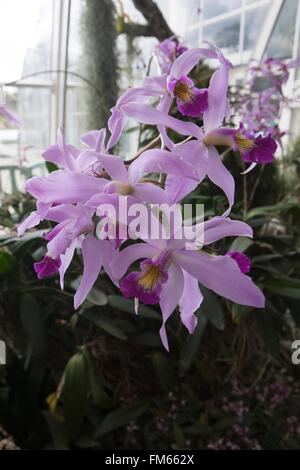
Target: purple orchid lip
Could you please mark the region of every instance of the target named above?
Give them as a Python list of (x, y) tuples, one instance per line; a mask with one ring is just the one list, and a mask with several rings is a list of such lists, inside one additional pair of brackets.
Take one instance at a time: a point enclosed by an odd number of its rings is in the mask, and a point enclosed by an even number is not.
[(246, 274), (250, 271), (251, 267), (251, 262), (250, 260), (244, 253), (236, 251), (237, 252), (228, 252), (228, 255), (236, 261), (242, 273)]
[(236, 129), (223, 127), (212, 131), (207, 134), (203, 140), (203, 142), (207, 147), (220, 145), (230, 147), (234, 150), (239, 151), (244, 161), (249, 162), (264, 163), (268, 163), (274, 160), (274, 155), (277, 149), (277, 145), (274, 139), (270, 135), (264, 136), (259, 135), (255, 136), (244, 128), (243, 124), (240, 124), (240, 128)]
[(255, 138), (253, 147), (250, 149), (242, 153), (243, 160), (247, 162), (265, 163), (269, 163), (273, 161), (275, 157), (275, 153), (277, 148), (277, 144), (273, 138), (269, 135), (264, 137), (263, 136), (259, 136)]
[(61, 260), (58, 258), (59, 259), (54, 259), (46, 255), (43, 259), (39, 262), (34, 263), (34, 267), (35, 271), (36, 272), (39, 279), (42, 279), (57, 274), (58, 271), (61, 264)]
[(206, 89), (199, 89), (195, 87), (194, 83), (188, 76), (183, 76), (178, 79), (171, 79), (168, 84), (168, 89), (171, 95), (176, 98), (177, 106), (182, 115), (186, 116), (197, 117), (201, 116), (203, 112), (207, 109), (208, 105), (208, 94)]
[(128, 298), (137, 298), (145, 304), (157, 304), (160, 300), (160, 294), (162, 289), (162, 285), (167, 281), (168, 275), (161, 264), (157, 261), (153, 261), (152, 259), (145, 259), (140, 265), (141, 270), (138, 272), (130, 272), (120, 283), (120, 287), (124, 296)]
[(140, 263), (140, 272), (132, 272), (125, 276), (119, 285), (124, 296), (128, 298), (137, 298), (145, 304), (157, 304), (160, 300), (160, 295), (163, 284), (165, 284), (168, 279), (168, 275), (167, 271), (170, 264), (170, 251), (166, 250), (151, 259), (149, 257)]

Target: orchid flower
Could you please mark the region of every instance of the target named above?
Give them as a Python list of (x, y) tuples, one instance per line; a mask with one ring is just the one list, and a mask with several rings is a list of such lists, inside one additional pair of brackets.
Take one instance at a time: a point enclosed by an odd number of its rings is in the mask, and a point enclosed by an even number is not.
[[(264, 297), (260, 290), (255, 286), (250, 277), (246, 276), (241, 270), (238, 263), (232, 255), (214, 256), (203, 251), (187, 249), (184, 240), (178, 240), (174, 238), (169, 240), (146, 240), (146, 243), (139, 243), (128, 247), (119, 252), (112, 262), (112, 272), (116, 278), (121, 279), (120, 284), (121, 291), (125, 297), (136, 298), (147, 304), (159, 303), (162, 310), (163, 324), (160, 330), (160, 335), (164, 346), (168, 351), (168, 341), (164, 324), (179, 304), (182, 322), (186, 326), (190, 333), (194, 330), (197, 321), (194, 313), (200, 306), (203, 298), (198, 285), (198, 281), (206, 287), (218, 294), (236, 303), (262, 308), (264, 304)], [(252, 236), (252, 229), (245, 223), (221, 217), (216, 217), (204, 223), (204, 226), (195, 229), (204, 230), (204, 245), (208, 245), (226, 236)], [(139, 271), (132, 272), (124, 277), (132, 263), (141, 258), (144, 258)]]
[[(43, 158), (47, 161), (53, 163), (61, 169), (69, 170), (80, 173), (84, 173), (94, 175), (96, 171), (102, 171), (99, 167), (99, 162), (95, 162), (95, 159), (87, 158), (87, 155), (75, 146), (66, 143), (62, 129), (58, 128), (58, 143), (47, 148), (42, 154)], [(90, 149), (99, 152), (106, 152), (105, 143), (106, 132), (105, 128), (100, 130), (90, 131), (81, 137), (81, 142)], [(92, 165), (98, 163), (96, 168)]]
[(168, 73), (172, 64), (176, 59), (178, 57), (186, 51), (187, 51), (187, 48), (183, 46), (175, 36), (174, 37), (168, 38), (159, 43), (155, 50), (155, 54), (158, 58), (161, 68), (164, 73)]
[[(184, 115), (195, 117), (200, 116), (208, 106), (208, 97), (206, 89), (197, 89), (192, 81), (188, 76), (191, 70), (198, 64), (199, 60), (204, 58), (217, 59), (220, 63), (220, 67), (228, 69), (231, 65), (224, 57), (218, 49), (210, 47), (211, 48), (197, 48), (185, 51), (175, 60), (170, 70), (169, 74), (165, 74), (155, 77), (148, 77), (144, 79), (141, 87), (133, 87), (126, 91), (119, 99), (116, 105), (112, 110), (112, 114), (108, 122), (108, 126), (111, 134), (108, 144), (109, 149), (117, 143), (126, 124), (129, 116), (126, 110), (126, 105), (134, 103), (138, 107), (140, 103), (142, 104), (150, 97), (159, 97), (160, 99), (157, 109), (165, 114), (168, 114), (175, 97), (179, 111)], [(170, 142), (163, 126), (158, 127), (165, 145), (169, 146)]]
[(77, 245), (80, 244), (82, 249), (84, 266), (83, 276), (74, 298), (74, 308), (77, 309), (83, 302), (93, 286), (103, 265), (107, 274), (111, 275), (111, 279), (116, 282), (111, 274), (110, 267), (111, 260), (115, 254), (115, 247), (109, 240), (98, 240), (93, 235), (95, 227), (92, 217), (94, 211), (82, 205), (77, 205), (61, 204), (61, 205), (50, 208), (47, 214), (47, 220), (58, 223), (55, 227), (43, 237), (48, 241), (47, 248), (47, 252), (42, 261), (33, 264), (39, 278), (47, 277), (55, 274), (59, 271), (60, 279), (60, 283), (62, 290), (64, 285), (64, 275), (72, 260)]
[(84, 150), (83, 156), (97, 159), (112, 179), (104, 188), (104, 192), (112, 194), (115, 193), (124, 196), (130, 195), (140, 202), (159, 203), (167, 202), (168, 199), (164, 190), (151, 182), (141, 181), (144, 173), (164, 173), (180, 175), (198, 181), (197, 171), (193, 166), (186, 162), (180, 160), (171, 153), (164, 150), (152, 149), (144, 152), (127, 167), (125, 162), (120, 157), (112, 155), (99, 153), (95, 150)]

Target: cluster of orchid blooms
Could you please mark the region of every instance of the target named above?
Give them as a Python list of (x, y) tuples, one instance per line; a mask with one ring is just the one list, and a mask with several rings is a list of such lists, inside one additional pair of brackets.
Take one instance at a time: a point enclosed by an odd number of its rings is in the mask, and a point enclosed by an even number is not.
[(289, 78), (290, 70), (299, 66), (299, 61), (295, 60), (285, 61), (275, 58), (268, 58), (261, 63), (253, 62), (248, 70), (248, 77), (244, 85), (235, 90), (233, 107), (233, 111), (239, 115), (242, 121), (249, 131), (253, 133), (257, 133), (262, 132), (271, 136), (282, 146), (281, 138), (285, 135), (280, 128), (280, 119), (282, 106), (290, 106), (300, 100), (292, 96), (288, 97), (285, 93), (284, 88)]
[[(169, 349), (165, 323), (178, 305), (182, 322), (191, 334), (197, 323), (196, 313), (203, 299), (198, 282), (220, 295), (239, 304), (263, 308), (264, 296), (248, 275), (252, 263), (243, 253), (236, 252), (213, 256), (205, 247), (227, 236), (252, 236), (252, 229), (244, 222), (230, 219), (228, 215), (234, 202), (234, 179), (223, 163), (216, 147), (223, 146), (238, 151), (245, 162), (249, 162), (251, 169), (255, 164), (272, 162), (277, 145), (270, 134), (254, 133), (241, 123), (236, 129), (229, 125), (230, 109), (227, 96), (229, 74), (232, 64), (212, 45), (186, 50), (175, 37), (164, 41), (157, 47), (156, 56), (161, 68), (160, 75), (146, 77), (140, 86), (130, 88), (122, 94), (113, 108), (108, 123), (109, 136), (106, 129), (90, 131), (80, 139), (85, 149), (80, 149), (66, 143), (62, 131), (58, 131), (58, 143), (48, 148), (43, 154), (44, 159), (56, 165), (58, 169), (43, 177), (34, 177), (27, 181), (25, 190), (37, 200), (36, 209), (18, 227), (19, 236), (45, 219), (57, 224), (43, 236), (47, 242), (47, 253), (34, 267), (39, 279), (59, 273), (61, 289), (64, 285), (64, 277), (77, 247), (81, 249), (83, 260), (83, 274), (74, 299), (75, 310), (83, 303), (103, 269), (125, 297), (135, 299), (136, 312), (140, 301), (145, 304), (159, 304), (162, 312), (162, 323), (160, 334), (164, 347)], [(202, 222), (199, 227), (191, 226), (190, 230), (198, 229), (204, 232), (203, 246), (176, 237), (172, 230), (169, 237), (151, 238), (140, 229), (138, 242), (129, 230), (121, 236), (110, 237), (109, 232), (99, 237), (96, 226), (103, 216), (103, 206), (109, 204), (118, 209), (121, 200), (125, 198), (129, 207), (136, 203), (142, 204), (151, 212), (152, 204), (177, 204), (200, 184), (206, 176), (224, 192), (229, 205), (225, 213)], [(157, 127), (161, 142), (161, 148), (148, 148), (128, 162), (110, 152), (118, 142), (129, 119)], [(207, 89), (198, 89), (188, 75), (202, 59), (216, 60), (218, 64)], [(172, 117), (169, 113), (174, 102), (182, 116), (192, 117), (194, 121)], [(167, 132), (170, 128), (183, 138), (176, 144)], [(166, 175), (158, 181), (148, 178), (149, 174)], [(142, 260), (138, 269), (133, 271), (132, 266), (138, 260)], [(122, 221), (114, 220), (114, 226), (118, 228)]]

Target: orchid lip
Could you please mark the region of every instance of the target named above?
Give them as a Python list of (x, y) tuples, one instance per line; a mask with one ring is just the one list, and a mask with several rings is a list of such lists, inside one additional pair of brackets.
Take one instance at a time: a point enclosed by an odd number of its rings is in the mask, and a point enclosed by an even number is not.
[(238, 148), (241, 152), (247, 152), (251, 150), (255, 147), (255, 143), (253, 139), (249, 138), (248, 138), (240, 133), (237, 133), (235, 137), (236, 144)]
[(190, 102), (193, 98), (193, 92), (192, 90), (187, 83), (179, 81), (178, 81), (174, 89), (174, 95), (184, 103)]

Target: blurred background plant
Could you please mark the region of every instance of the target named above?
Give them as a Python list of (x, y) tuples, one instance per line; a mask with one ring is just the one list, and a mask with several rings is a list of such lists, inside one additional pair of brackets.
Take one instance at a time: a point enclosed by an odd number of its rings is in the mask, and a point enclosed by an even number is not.
[[(73, 311), (73, 293), (79, 281), (80, 261), (76, 256), (65, 278), (65, 290), (61, 291), (57, 278), (37, 280), (32, 263), (41, 258), (46, 247), (41, 235), (48, 226), (31, 231), (18, 240), (15, 227), (33, 208), (33, 201), (26, 195), (16, 192), (3, 198), (0, 210), (0, 337), (5, 339), (7, 347), (7, 365), (0, 370), (0, 434), (11, 437), (16, 446), (23, 448), (78, 449), (95, 448), (154, 449), (300, 449), (300, 406), (299, 367), (291, 363), (291, 342), (300, 337), (300, 214), (299, 197), (300, 139), (295, 139), (287, 149), (285, 157), (242, 176), (243, 165), (233, 152), (225, 154), (225, 162), (235, 177), (237, 192), (232, 217), (246, 220), (254, 229), (254, 240), (230, 239), (213, 247), (219, 253), (240, 250), (252, 259), (251, 275), (266, 294), (266, 309), (258, 311), (223, 300), (203, 288), (204, 302), (197, 314), (198, 324), (194, 335), (189, 335), (181, 325), (177, 314), (167, 324), (171, 353), (164, 352), (159, 339), (160, 315), (155, 307), (142, 306), (138, 317), (134, 314), (133, 301), (121, 297), (106, 275), (102, 275), (78, 313)], [(205, 204), (205, 217), (221, 212), (227, 205), (222, 193), (207, 181), (189, 196), (188, 202)], [(193, 72), (197, 86), (207, 86), (212, 72), (208, 66), (201, 64)], [(154, 128), (142, 126), (138, 130), (138, 147), (143, 147), (156, 136)], [(113, 97), (116, 89), (114, 84), (111, 90)]]

